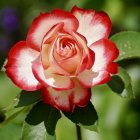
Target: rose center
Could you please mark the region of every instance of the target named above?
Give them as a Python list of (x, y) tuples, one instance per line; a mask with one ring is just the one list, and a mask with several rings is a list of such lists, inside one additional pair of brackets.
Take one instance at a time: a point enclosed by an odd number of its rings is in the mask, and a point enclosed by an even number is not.
[(58, 46), (57, 44), (57, 49), (56, 50), (57, 54), (61, 56), (62, 57), (68, 58), (76, 54), (75, 44), (76, 46), (76, 44), (74, 40), (67, 38), (65, 38), (57, 41), (59, 41), (58, 45), (59, 44)]

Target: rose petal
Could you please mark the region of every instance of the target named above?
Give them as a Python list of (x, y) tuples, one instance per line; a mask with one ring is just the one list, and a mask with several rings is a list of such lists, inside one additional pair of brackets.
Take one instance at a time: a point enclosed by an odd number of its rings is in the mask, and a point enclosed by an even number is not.
[(40, 62), (34, 61), (33, 64), (32, 68), (34, 75), (39, 82), (46, 87), (50, 86), (54, 88), (64, 90), (73, 88), (73, 86), (74, 86), (72, 81), (69, 77), (65, 76), (66, 77), (59, 75), (58, 75), (51, 73), (51, 70), (53, 69), (49, 69), (48, 67), (48, 69), (44, 71), (42, 64)]
[(58, 91), (50, 87), (48, 88), (43, 88), (42, 94), (43, 96), (43, 101), (48, 104), (49, 104), (58, 109), (61, 110), (69, 112), (71, 110), (71, 106), (69, 100), (69, 96), (70, 92), (68, 91)]
[(87, 105), (91, 97), (91, 89), (89, 88), (85, 88), (79, 84), (79, 83), (76, 79), (75, 82), (75, 87), (70, 95), (70, 101), (74, 104), (71, 105), (72, 109), (73, 112), (75, 107), (75, 106), (84, 107)]
[(89, 48), (88, 47), (89, 52), (88, 59), (87, 69), (91, 69), (92, 65), (93, 66), (95, 59), (95, 55), (94, 51), (93, 51)]
[(91, 49), (94, 51), (95, 55), (95, 60), (92, 70), (93, 68), (93, 71), (97, 72), (103, 70), (105, 70), (109, 72), (115, 74), (113, 73), (117, 72), (117, 68), (116, 64), (117, 65), (116, 63), (115, 66), (114, 68), (114, 64), (111, 63), (118, 57), (119, 52), (115, 44), (109, 40), (107, 39), (103, 39), (101, 40), (100, 40), (94, 43), (90, 46), (90, 50)]
[[(64, 34), (60, 34), (57, 39), (55, 44), (53, 50), (50, 55), (51, 64), (54, 64), (58, 66), (66, 72), (64, 73), (58, 73), (60, 74), (64, 74), (64, 76), (67, 71), (68, 75), (70, 74), (74, 74), (80, 61), (81, 61), (81, 52), (79, 53), (80, 50), (77, 45), (74, 39), (73, 38), (73, 37), (66, 33), (62, 33)], [(54, 68), (57, 70), (58, 70), (58, 68)]]
[(52, 49), (50, 51), (49, 57), (49, 61), (51, 65), (51, 67), (55, 73), (62, 75), (67, 75), (67, 76), (71, 74), (64, 69), (63, 68), (57, 61), (55, 58), (54, 53), (55, 46), (56, 44), (55, 45), (56, 41), (54, 41), (52, 45)]
[(27, 36), (27, 43), (30, 47), (39, 51), (40, 51), (41, 45), (41, 44), (46, 33), (56, 24), (61, 22), (62, 23), (63, 21), (64, 25), (64, 30), (68, 32), (69, 31), (73, 30), (76, 31), (78, 27), (78, 22), (76, 18), (70, 13), (59, 9), (56, 9), (54, 10), (50, 13), (43, 13), (38, 16), (33, 22), (31, 25), (30, 29)]
[(118, 64), (114, 62), (113, 62), (109, 64), (108, 63), (107, 69), (106, 69), (109, 73), (114, 74), (118, 73)]
[(58, 33), (62, 32), (64, 25), (64, 24), (65, 23), (61, 22), (57, 24), (56, 24), (48, 31), (43, 39), (42, 45), (43, 44), (48, 44), (51, 42), (48, 42), (52, 40), (51, 39), (55, 37)]
[(79, 45), (80, 50), (82, 51), (81, 62), (80, 61), (79, 65), (77, 69), (77, 73), (76, 71), (77, 74), (85, 70), (85, 69), (89, 69), (93, 66), (94, 60), (94, 56), (95, 58), (94, 53), (91, 49), (87, 47), (87, 41), (85, 37), (76, 32), (73, 32), (71, 33), (72, 35), (75, 39)]
[(59, 62), (59, 65), (66, 71), (72, 75), (73, 73), (74, 75), (77, 68), (77, 66), (78, 66), (80, 62), (80, 58), (79, 55), (77, 55), (73, 57), (68, 59), (69, 60), (64, 60)]
[(33, 62), (39, 55), (40, 54), (36, 51), (32, 49), (27, 47), (25, 41), (21, 41), (16, 44), (15, 45), (10, 51), (8, 57), (8, 61), (5, 67), (6, 68), (6, 72), (7, 74), (16, 85), (24, 90), (31, 91), (36, 90), (40, 88), (41, 88), (41, 84), (37, 81), (32, 72), (32, 67), (31, 69), (32, 64), (32, 60)]
[(50, 87), (48, 88), (44, 88), (42, 93), (43, 95), (43, 101), (46, 103), (50, 104), (60, 110), (70, 112), (70, 111), (74, 111), (75, 106), (78, 106), (83, 107), (87, 105), (90, 99), (91, 95), (91, 91), (88, 89), (83, 88), (83, 87), (78, 84), (76, 84), (76, 87), (70, 90), (58, 91)]
[(110, 79), (110, 74), (109, 73), (105, 71), (95, 72), (91, 70), (86, 70), (84, 71), (77, 76), (78, 80), (79, 80), (80, 84), (87, 88), (89, 88), (96, 85), (103, 84), (109, 81)]
[(50, 65), (49, 58), (49, 54), (51, 50), (51, 45), (49, 44), (44, 44), (42, 45), (41, 56), (42, 64), (44, 68), (45, 69), (49, 67)]
[(88, 46), (92, 44), (94, 42), (100, 39), (104, 38), (108, 38), (109, 35), (111, 30), (111, 22), (109, 17), (106, 13), (102, 12), (95, 13), (95, 11), (93, 10), (89, 10), (81, 9), (75, 6), (74, 6), (71, 12), (72, 12), (73, 15), (77, 18), (79, 22), (79, 26), (77, 32), (78, 32), (84, 36), (85, 36), (88, 42)]

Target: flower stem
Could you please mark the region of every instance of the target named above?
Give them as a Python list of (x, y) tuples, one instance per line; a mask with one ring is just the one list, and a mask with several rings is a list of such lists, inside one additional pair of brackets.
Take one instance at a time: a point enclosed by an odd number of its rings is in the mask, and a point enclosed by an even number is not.
[(77, 138), (77, 140), (82, 140), (81, 131), (81, 129), (79, 125), (76, 125)]

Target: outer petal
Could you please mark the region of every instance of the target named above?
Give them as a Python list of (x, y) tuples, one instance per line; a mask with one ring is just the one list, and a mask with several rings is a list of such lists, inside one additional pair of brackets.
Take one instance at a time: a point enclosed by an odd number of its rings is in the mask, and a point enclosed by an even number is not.
[(43, 98), (44, 102), (50, 104), (60, 110), (66, 111), (68, 112), (73, 111), (76, 105), (82, 107), (86, 106), (88, 103), (90, 99), (91, 95), (90, 89), (86, 89), (81, 86), (78, 84), (76, 84), (76, 87), (74, 89), (62, 91), (58, 91), (50, 87), (48, 88), (44, 88), (42, 94), (43, 94)]
[(89, 88), (93, 86), (103, 84), (109, 81), (110, 79), (110, 74), (109, 73), (105, 71), (95, 72), (91, 70), (85, 70), (84, 72), (80, 73), (77, 77), (81, 85), (85, 86), (83, 87)]
[(59, 9), (57, 9), (53, 10), (50, 14), (48, 13), (44, 13), (37, 17), (33, 22), (28, 33), (27, 38), (27, 42), (29, 46), (37, 50), (40, 50), (41, 44), (46, 33), (56, 24), (62, 22), (64, 22), (64, 30), (69, 31), (73, 30), (76, 31), (78, 27), (78, 22), (76, 18), (70, 13), (65, 11), (63, 11)]
[(44, 71), (42, 64), (40, 62), (34, 61), (36, 62), (33, 62), (32, 70), (33, 70), (34, 75), (40, 82), (41, 83), (46, 87), (50, 86), (54, 88), (64, 90), (73, 88), (74, 85), (73, 84), (72, 80), (68, 77), (54, 74), (49, 71), (52, 70), (48, 68), (48, 69)]
[(91, 89), (89, 88), (85, 88), (79, 84), (79, 83), (76, 79), (75, 82), (75, 87), (72, 92), (70, 96), (70, 100), (72, 104), (72, 106), (71, 104), (72, 110), (73, 112), (76, 105), (80, 107), (85, 107), (88, 103), (91, 97)]
[(109, 35), (111, 30), (111, 22), (109, 17), (106, 13), (102, 12), (97, 13), (96, 14), (94, 10), (88, 10), (77, 8), (75, 5), (72, 10), (72, 14), (78, 19), (79, 23), (79, 27), (77, 31), (78, 32), (84, 36), (85, 36), (88, 42), (88, 46), (92, 44), (94, 42), (100, 39), (104, 38), (108, 38)]
[(102, 39), (94, 43), (90, 46), (90, 50), (91, 49), (94, 51), (95, 55), (95, 61), (93, 66), (91, 70), (86, 70), (79, 74), (77, 77), (79, 81), (83, 86), (88, 87), (94, 86), (96, 85), (103, 84), (109, 81), (110, 79), (110, 73), (114, 74), (117, 73), (118, 69), (118, 67), (117, 63), (113, 62), (118, 56), (119, 53), (117, 48), (116, 48), (115, 44), (110, 41), (106, 39)]
[(32, 67), (31, 69), (32, 64), (32, 60), (33, 62), (39, 55), (40, 54), (36, 51), (31, 49), (26, 46), (26, 42), (25, 41), (21, 41), (16, 44), (15, 45), (10, 51), (8, 57), (8, 61), (5, 67), (6, 68), (6, 72), (7, 74), (12, 80), (16, 85), (24, 90), (31, 91), (36, 90), (40, 88), (41, 88), (41, 84), (37, 81), (32, 72)]
[(91, 48), (94, 52), (95, 54), (95, 61), (93, 67), (92, 66), (93, 71), (97, 72), (100, 71), (104, 71), (104, 70), (109, 72), (110, 73), (117, 73), (118, 69), (117, 64), (113, 62), (118, 56), (119, 52), (117, 48), (114, 43), (106, 39), (101, 39), (103, 40), (100, 40), (94, 43), (90, 46), (90, 50)]
[(43, 101), (48, 104), (49, 104), (58, 109), (61, 110), (69, 112), (71, 108), (70, 102), (69, 100), (70, 92), (68, 91), (58, 91), (50, 87), (48, 88), (43, 88), (42, 94), (43, 96)]

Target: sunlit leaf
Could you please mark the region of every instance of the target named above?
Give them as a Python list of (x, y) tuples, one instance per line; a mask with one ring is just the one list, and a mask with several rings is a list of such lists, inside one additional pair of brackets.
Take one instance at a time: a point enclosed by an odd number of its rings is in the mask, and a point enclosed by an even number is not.
[(22, 134), (21, 139), (22, 140), (56, 140), (55, 137), (56, 136), (51, 136), (46, 133), (46, 129), (45, 128), (44, 123), (41, 123), (35, 126), (32, 126), (28, 124), (25, 122), (24, 121)]
[(140, 58), (140, 34), (139, 32), (129, 31), (123, 31), (125, 32), (121, 32), (116, 34), (111, 37), (111, 40), (116, 44), (119, 49), (120, 53), (118, 58), (117, 61), (123, 60), (125, 59), (136, 58)]
[(21, 107), (29, 105), (41, 100), (41, 95), (40, 90), (36, 91), (29, 91), (31, 92), (27, 91), (22, 91), (20, 94), (19, 98), (18, 99), (18, 104), (14, 107)]
[(92, 131), (98, 132), (98, 122), (97, 121), (93, 124), (95, 125), (86, 125), (78, 124), (83, 127), (84, 127), (84, 128), (89, 130)]
[(12, 82), (4, 72), (0, 71), (0, 108), (5, 110), (5, 108), (6, 108), (12, 104), (13, 104), (13, 100), (18, 94), (21, 90), (22, 89), (20, 89), (12, 83)]
[(38, 103), (34, 106), (33, 107), (29, 113), (26, 118), (26, 122), (31, 125), (36, 125), (44, 121), (45, 126), (47, 131), (50, 135), (54, 135), (55, 129), (57, 122), (61, 117), (61, 115), (59, 111), (51, 106), (47, 104), (42, 103), (44, 102), (40, 102)]
[(91, 102), (87, 105), (87, 106), (83, 108), (81, 107), (76, 107), (74, 111), (75, 112), (70, 113), (66, 112), (63, 112), (66, 117), (67, 117), (73, 122), (77, 124), (88, 125), (94, 125), (98, 118), (97, 112), (96, 111), (94, 107)]
[[(13, 110), (12, 113), (9, 114), (7, 113), (5, 117), (5, 120), (0, 124), (0, 128), (1, 128), (6, 125), (10, 122), (15, 119), (19, 114), (24, 113), (26, 115), (26, 114), (29, 108), (25, 107), (23, 108)], [(7, 114), (8, 114), (8, 115)]]

